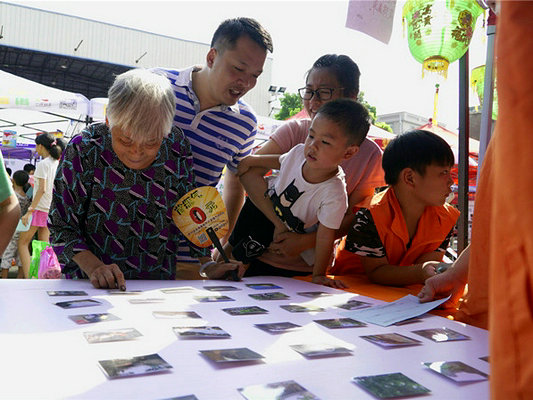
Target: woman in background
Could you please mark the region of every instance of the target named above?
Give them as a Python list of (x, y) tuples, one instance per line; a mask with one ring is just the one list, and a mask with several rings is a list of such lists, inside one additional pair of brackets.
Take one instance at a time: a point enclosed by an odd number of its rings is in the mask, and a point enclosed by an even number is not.
[(39, 240), (49, 242), (50, 232), (47, 226), (48, 214), (52, 200), (53, 184), (61, 155), (65, 145), (61, 139), (55, 138), (52, 134), (46, 133), (38, 136), (35, 140), (37, 153), (42, 157), (41, 161), (37, 163), (34, 175), (34, 184), (33, 199), (28, 210), (21, 219), (23, 224), (27, 225), (30, 220), (31, 225), (28, 231), (21, 233), (18, 245), (19, 253), (24, 275), (24, 278), (28, 278), (31, 259), (29, 246), (35, 233), (37, 232)]

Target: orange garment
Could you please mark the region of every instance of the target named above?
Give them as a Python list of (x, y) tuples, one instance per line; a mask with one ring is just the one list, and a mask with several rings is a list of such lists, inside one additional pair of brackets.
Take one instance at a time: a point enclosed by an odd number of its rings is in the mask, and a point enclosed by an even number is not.
[[(373, 197), (371, 206), (369, 209), (386, 253), (387, 261), (392, 265), (406, 266), (415, 264), (418, 258), (423, 255), (437, 250), (454, 226), (459, 216), (459, 211), (449, 204), (445, 204), (439, 207), (431, 206), (426, 207), (418, 223), (416, 232), (408, 249), (409, 237), (406, 223), (402, 213), (401, 208), (392, 188), (389, 188)], [(355, 272), (347, 262), (347, 257), (342, 255), (340, 259), (336, 259), (334, 268), (330, 271), (333, 275), (347, 274)], [(360, 257), (352, 253), (353, 257)]]
[(490, 146), (490, 153), (483, 163), (483, 173), (489, 171), (480, 185), (476, 201), (473, 227), (479, 236), (472, 238), (469, 271), (469, 299), (483, 298), (488, 288), (491, 378), (491, 398), (497, 400), (522, 399), (533, 399), (533, 173), (533, 157), (531, 153), (531, 114), (533, 110), (533, 76), (531, 70), (533, 59), (533, 5), (526, 1), (501, 1), (496, 33), (497, 37), (497, 73), (499, 105), (499, 117)]

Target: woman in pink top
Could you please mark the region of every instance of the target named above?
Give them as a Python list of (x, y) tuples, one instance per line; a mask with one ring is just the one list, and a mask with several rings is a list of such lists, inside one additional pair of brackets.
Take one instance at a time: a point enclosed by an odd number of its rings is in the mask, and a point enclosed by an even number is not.
[[(351, 58), (345, 55), (328, 54), (321, 57), (315, 62), (307, 74), (305, 87), (298, 90), (306, 111), (311, 118), (290, 121), (279, 127), (266, 144), (258, 150), (256, 154), (284, 154), (297, 144), (305, 142), (313, 118), (322, 104), (338, 98), (347, 98), (358, 99), (360, 72), (358, 66)], [(382, 152), (378, 145), (366, 138), (355, 155), (341, 164), (345, 172), (349, 205), (347, 213), (336, 236), (340, 237), (345, 235), (353, 218), (354, 209), (368, 204), (376, 187), (385, 186), (384, 175), (381, 165)], [(268, 252), (264, 253), (259, 259), (278, 268), (307, 271), (309, 267), (299, 256), (302, 251), (315, 246), (316, 233), (300, 234), (292, 232), (285, 232), (277, 241), (272, 243)], [(257, 169), (257, 173), (263, 174), (267, 171)]]

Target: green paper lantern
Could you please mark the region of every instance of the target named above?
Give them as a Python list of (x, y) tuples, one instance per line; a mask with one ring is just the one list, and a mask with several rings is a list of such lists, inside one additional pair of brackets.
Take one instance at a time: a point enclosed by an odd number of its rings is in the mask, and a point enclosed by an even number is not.
[(477, 18), (483, 11), (482, 7), (474, 0), (407, 0), (403, 9), (403, 24), (407, 24), (408, 40), (409, 49), (414, 58), (423, 65), (422, 75), (427, 71), (435, 72), (446, 77), (448, 65), (462, 57), (468, 48), (473, 34)]
[[(483, 106), (484, 92), (485, 65), (483, 65), (472, 69), (471, 74), (470, 83), (473, 90), (476, 92), (481, 106)], [(496, 121), (498, 114), (498, 99), (496, 85), (496, 79), (494, 82), (493, 104), (492, 107), (492, 119)]]

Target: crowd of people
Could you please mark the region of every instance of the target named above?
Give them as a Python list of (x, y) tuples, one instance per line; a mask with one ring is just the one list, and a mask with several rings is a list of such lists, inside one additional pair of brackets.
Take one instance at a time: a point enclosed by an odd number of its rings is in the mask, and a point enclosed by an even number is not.
[[(513, 165), (525, 174), (532, 174), (531, 161), (518, 147), (519, 137), (525, 139), (526, 116), (531, 109), (531, 79), (521, 57), (532, 58), (519, 40), (533, 33), (528, 18), (533, 16), (526, 3), (501, 3), (497, 52), (507, 55), (498, 59), (499, 122), (484, 163), (478, 189), (471, 246), (446, 271), (441, 262), (460, 212), (445, 202), (451, 191), (454, 156), (447, 142), (431, 132), (418, 130), (402, 133), (390, 142), (384, 152), (366, 136), (371, 122), (367, 110), (357, 102), (360, 73), (356, 63), (345, 55), (325, 54), (310, 67), (299, 93), (310, 119), (293, 120), (282, 125), (259, 150), (252, 154), (257, 121), (252, 109), (241, 98), (255, 86), (268, 53), (274, 51), (270, 34), (254, 19), (238, 18), (224, 21), (214, 34), (204, 65), (180, 69), (132, 70), (117, 76), (110, 89), (106, 121), (90, 125), (66, 145), (47, 133), (36, 138), (37, 151), (41, 157), (33, 175), (33, 192), (28, 197), (30, 176), (26, 171), (15, 171), (10, 182), (3, 166), (0, 175), (0, 252), (2, 256), (2, 279), (13, 258), (20, 257), (19, 277), (28, 277), (31, 239), (50, 241), (67, 278), (89, 279), (96, 288), (125, 288), (128, 279), (225, 279), (234, 270), (238, 277), (262, 275), (292, 276), (311, 275), (314, 283), (345, 289), (346, 284), (334, 275), (365, 274), (372, 283), (396, 286), (425, 284), (419, 295), (421, 302), (452, 293), (450, 303), (457, 304), (467, 282), (470, 290), (457, 317), (491, 330), (492, 387), (496, 397), (527, 398), (532, 392), (533, 369), (519, 349), (530, 348), (528, 339), (533, 337), (531, 293), (531, 235), (524, 234), (530, 227), (531, 192), (515, 179)], [(223, 239), (225, 255), (190, 243), (172, 220), (172, 207), (180, 197), (196, 186), (216, 186), (226, 166), (223, 197), (229, 216), (229, 234)], [(504, 194), (513, 193), (515, 205), (510, 213)], [(503, 232), (514, 240), (501, 250)], [(505, 212), (512, 221), (493, 222)], [(264, 177), (270, 169), (280, 170), (274, 177)], [(518, 291), (511, 297), (503, 294), (512, 287)], [(512, 335), (504, 340), (506, 326)], [(510, 126), (515, 138), (508, 140)]]

